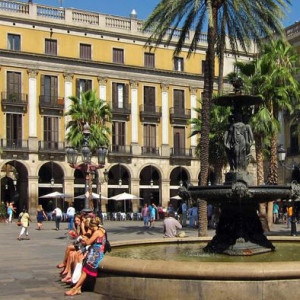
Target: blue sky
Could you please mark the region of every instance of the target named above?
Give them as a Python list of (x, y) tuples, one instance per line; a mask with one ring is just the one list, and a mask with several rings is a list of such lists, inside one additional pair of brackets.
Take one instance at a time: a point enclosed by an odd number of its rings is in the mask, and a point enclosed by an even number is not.
[[(71, 7), (85, 10), (98, 12), (120, 16), (128, 16), (133, 8), (137, 11), (139, 19), (146, 19), (147, 17), (159, 2), (159, 0), (98, 0), (62, 0), (63, 6), (66, 7)], [(300, 20), (300, 0), (291, 0), (292, 5), (291, 10), (288, 15), (284, 21), (284, 27), (288, 26)], [(33, 0), (33, 2), (53, 6), (60, 6), (60, 0)], [(27, 2), (27, 0), (20, 0), (24, 2)], [(254, 1), (256, 0), (249, 0)]]

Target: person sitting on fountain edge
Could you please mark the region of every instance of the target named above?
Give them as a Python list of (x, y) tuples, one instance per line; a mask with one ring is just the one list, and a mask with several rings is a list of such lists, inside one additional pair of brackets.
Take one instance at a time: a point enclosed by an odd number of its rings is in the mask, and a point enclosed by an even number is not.
[(174, 211), (170, 211), (169, 213), (168, 211), (168, 216), (169, 217), (165, 218), (163, 225), (164, 223), (164, 237), (173, 238), (171, 237), (176, 237), (178, 236), (177, 229), (181, 229), (182, 227), (182, 225), (175, 219), (175, 215)]

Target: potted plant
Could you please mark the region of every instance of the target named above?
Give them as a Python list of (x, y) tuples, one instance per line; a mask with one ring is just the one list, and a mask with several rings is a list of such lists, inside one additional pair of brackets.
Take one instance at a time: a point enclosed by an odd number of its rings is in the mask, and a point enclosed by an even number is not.
[(7, 216), (7, 209), (5, 203), (1, 203), (0, 206), (0, 219), (3, 224), (6, 220)]

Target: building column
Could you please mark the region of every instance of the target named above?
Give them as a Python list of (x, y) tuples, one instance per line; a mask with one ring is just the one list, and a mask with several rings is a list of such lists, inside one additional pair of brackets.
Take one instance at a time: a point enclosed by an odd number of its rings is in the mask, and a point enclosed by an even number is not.
[(170, 179), (163, 179), (161, 182), (161, 191), (162, 207), (163, 207), (167, 208), (170, 200)]
[(37, 80), (38, 70), (29, 69), (27, 70), (29, 78), (28, 99), (29, 121), (29, 149), (34, 151), (38, 151), (38, 147), (37, 130), (38, 126), (37, 119), (37, 106), (38, 108), (37, 99)]
[(106, 95), (106, 87), (107, 79), (103, 77), (99, 77), (97, 78), (99, 85), (99, 97), (100, 99), (105, 101), (107, 100)]
[[(108, 182), (105, 182), (101, 184), (101, 195), (105, 197), (108, 197)], [(108, 200), (106, 199), (101, 199), (101, 204), (102, 212), (107, 212), (107, 208)]]
[[(72, 101), (68, 98), (73, 95), (73, 88), (72, 83), (74, 74), (68, 73), (64, 73), (65, 85), (64, 83), (65, 91), (65, 98), (64, 96), (65, 104), (65, 113), (69, 110), (72, 104)], [(68, 123), (70, 120), (70, 116), (65, 116), (65, 130), (66, 128)], [(66, 130), (65, 131), (65, 137), (67, 133), (67, 130)]]
[[(191, 114), (191, 118), (197, 118), (198, 116), (197, 112), (193, 109), (197, 107), (197, 98), (196, 94), (197, 92), (197, 88), (191, 87), (190, 88), (190, 100)], [(195, 135), (191, 137), (191, 148), (194, 149), (197, 145), (197, 135)], [(193, 152), (194, 154), (194, 151)]]
[(64, 193), (70, 195), (73, 199), (74, 195), (74, 176), (70, 177), (64, 177)]
[(165, 84), (161, 84), (161, 89), (162, 93), (161, 98), (162, 96), (162, 119), (161, 117), (162, 123), (162, 147), (161, 152), (162, 150), (162, 156), (168, 156), (170, 155), (169, 136), (169, 103), (168, 92), (169, 86)]
[(28, 211), (31, 216), (35, 216), (36, 215), (36, 211), (38, 204), (38, 176), (28, 176)]
[[(134, 195), (139, 196), (139, 178), (131, 178), (130, 187), (130, 193)], [(140, 199), (135, 199), (137, 200), (131, 200), (132, 202), (132, 211), (134, 212), (138, 212), (140, 207)]]
[(138, 82), (136, 81), (130, 81), (131, 93), (131, 140), (132, 152), (135, 156), (140, 154), (140, 149), (138, 143), (138, 130), (139, 126), (138, 121)]

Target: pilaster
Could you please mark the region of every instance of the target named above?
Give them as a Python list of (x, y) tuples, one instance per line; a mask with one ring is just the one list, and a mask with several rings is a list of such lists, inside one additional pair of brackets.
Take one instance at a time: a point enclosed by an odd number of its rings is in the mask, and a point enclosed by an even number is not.
[(28, 176), (28, 211), (31, 216), (35, 216), (36, 215), (36, 211), (38, 204), (38, 176)]
[[(66, 72), (64, 74), (65, 84), (64, 82), (65, 90), (65, 114), (71, 108), (72, 102), (72, 101), (68, 98), (72, 96), (73, 90), (73, 78), (74, 74)], [(70, 116), (65, 116), (65, 128), (66, 128), (68, 123), (70, 120)], [(67, 134), (67, 130), (65, 130), (65, 135)]]
[(162, 96), (161, 94), (162, 102), (162, 145), (161, 149), (162, 153), (161, 152), (162, 156), (168, 156), (170, 155), (169, 136), (169, 97), (168, 91), (170, 86), (162, 82), (161, 86), (161, 90)]
[(140, 154), (140, 148), (138, 144), (138, 94), (138, 82), (136, 81), (130, 81), (131, 95), (131, 140), (132, 152), (135, 156)]
[(29, 122), (29, 149), (33, 151), (37, 151), (38, 149), (37, 128), (38, 127), (37, 120), (37, 110), (38, 106), (37, 99), (37, 80), (38, 70), (30, 69), (27, 70), (27, 71), (29, 78), (28, 99)]
[(103, 77), (99, 77), (101, 76), (97, 77), (98, 82), (99, 86), (99, 98), (102, 100), (106, 101), (107, 98), (106, 95), (107, 92), (106, 91), (107, 78)]
[(164, 179), (166, 180), (162, 180), (161, 185), (161, 191), (162, 207), (167, 207), (170, 197), (170, 180), (168, 179)]
[[(139, 179), (131, 179), (130, 193), (134, 195), (139, 196)], [(138, 199), (134, 200), (130, 200), (132, 201), (132, 208), (133, 212), (138, 212), (139, 210), (140, 204), (140, 200)]]

